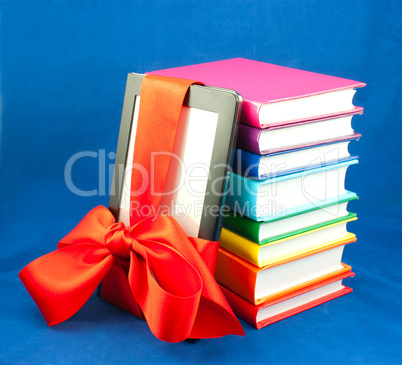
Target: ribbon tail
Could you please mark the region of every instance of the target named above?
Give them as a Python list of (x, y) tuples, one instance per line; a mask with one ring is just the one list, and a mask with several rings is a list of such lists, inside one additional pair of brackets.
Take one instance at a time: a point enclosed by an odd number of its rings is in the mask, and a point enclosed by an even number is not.
[(226, 299), (220, 303), (214, 299), (212, 300), (203, 296), (201, 299), (195, 322), (190, 335), (190, 338), (196, 338), (198, 339), (222, 337), (228, 335), (245, 335), (244, 330), (239, 321), (234, 314), (227, 303)]
[(77, 244), (54, 251), (35, 260), (26, 266), (19, 274), (20, 279), (35, 302), (49, 326), (52, 326), (66, 320), (76, 313), (84, 304), (89, 298), (113, 265), (115, 259), (109, 253), (106, 248), (91, 244)]
[[(202, 338), (221, 337), (229, 334), (236, 335), (245, 335), (242, 326), (234, 314), (222, 292), (215, 280), (215, 279), (205, 272), (203, 276), (204, 286), (204, 292), (201, 298), (200, 303), (195, 322), (190, 335), (191, 338)], [(212, 275), (214, 277), (219, 242), (208, 241), (197, 238), (189, 237), (190, 241), (198, 252)]]
[[(198, 312), (191, 334), (191, 338), (205, 338), (220, 337), (231, 334), (234, 335), (245, 335), (242, 327), (227, 301), (214, 277), (214, 270), (212, 272), (208, 266), (208, 261), (201, 261), (194, 257), (193, 263), (195, 263), (203, 281), (203, 289)], [(190, 238), (190, 240), (197, 251), (205, 244), (205, 240), (197, 238)], [(210, 242), (211, 246), (216, 248), (216, 254), (218, 242)], [(211, 255), (211, 260), (216, 260), (216, 255)], [(213, 261), (214, 268), (216, 261)]]
[[(198, 289), (201, 288), (201, 296), (195, 320), (191, 325), (189, 337), (194, 338), (215, 338), (230, 334), (239, 335), (244, 335), (243, 328), (231, 309), (226, 299), (214, 278), (214, 272), (218, 242), (207, 241), (199, 238), (188, 238), (177, 222), (173, 218), (166, 216), (158, 216), (152, 219), (148, 218), (131, 229), (137, 240), (145, 246), (151, 247), (149, 242), (158, 242), (160, 246), (166, 246), (179, 253), (197, 274), (191, 281), (188, 274), (181, 273), (175, 278), (171, 277), (166, 281), (167, 275), (173, 275), (177, 269), (177, 264), (168, 262), (166, 257), (152, 265), (153, 275), (158, 279), (158, 283), (165, 285), (172, 283), (176, 284), (172, 289), (179, 287), (189, 287), (199, 280)], [(157, 251), (157, 247), (153, 246), (151, 252), (148, 253), (148, 259), (152, 261), (152, 257)], [(205, 260), (207, 255), (211, 256)]]
[(201, 278), (193, 266), (174, 250), (162, 244), (154, 242), (146, 242), (146, 247), (137, 247), (136, 252), (131, 252), (131, 261), (129, 273), (129, 283), (134, 296), (142, 311), (152, 333), (158, 338), (167, 342), (180, 342), (188, 338), (192, 330), (197, 313), (201, 296), (202, 286)]

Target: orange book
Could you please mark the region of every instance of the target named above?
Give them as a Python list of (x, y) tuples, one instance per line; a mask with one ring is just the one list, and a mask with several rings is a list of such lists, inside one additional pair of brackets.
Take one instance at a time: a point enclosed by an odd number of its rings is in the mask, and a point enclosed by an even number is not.
[(346, 278), (354, 276), (354, 272), (348, 271), (343, 273), (286, 294), (277, 298), (268, 300), (258, 305), (254, 305), (250, 303), (226, 288), (221, 286), (222, 290), (232, 309), (236, 315), (258, 329), (296, 314), (341, 296), (346, 294), (352, 292), (351, 288), (342, 285), (342, 280)]
[(356, 241), (355, 237), (345, 240), (339, 240), (336, 242), (306, 253), (281, 260), (261, 268), (256, 266), (226, 250), (220, 247), (218, 253), (215, 277), (220, 284), (229, 289), (252, 304), (258, 304), (286, 294), (351, 270), (350, 266), (346, 265), (341, 262), (344, 246), (349, 243)]

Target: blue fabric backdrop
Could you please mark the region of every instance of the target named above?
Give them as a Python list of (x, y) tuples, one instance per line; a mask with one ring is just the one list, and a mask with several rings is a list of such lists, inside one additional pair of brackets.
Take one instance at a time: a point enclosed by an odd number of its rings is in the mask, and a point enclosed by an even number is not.
[[(355, 0), (255, 1), (238, 0), (212, 1), (13, 1), (0, 0), (1, 62), (1, 161), (0, 346), (0, 364), (186, 363), (258, 362), (303, 364), (322, 363), (392, 364), (401, 362), (402, 323), (401, 240), (401, 133), (402, 1)], [(351, 204), (351, 210), (358, 213), (359, 220), (349, 226), (360, 240), (345, 249), (344, 261), (353, 266), (356, 277), (347, 283), (355, 289), (353, 293), (258, 331), (243, 322), (247, 337), (233, 337), (172, 345), (157, 340), (150, 333), (145, 323), (103, 302), (95, 296), (71, 320), (49, 329), (17, 277), (19, 270), (30, 261), (54, 249), (60, 238), (70, 231), (89, 209), (99, 204), (107, 205), (108, 197), (98, 185), (98, 158), (83, 159), (75, 165), (74, 184), (82, 189), (98, 189), (99, 194), (89, 197), (78, 197), (68, 189), (64, 180), (64, 167), (71, 156), (79, 151), (115, 152), (127, 72), (138, 72), (217, 60), (234, 57), (244, 57), (364, 81), (368, 86), (358, 92), (354, 102), (365, 107), (365, 114), (354, 118), (354, 129), (364, 135), (361, 141), (352, 145), (352, 152), (360, 155), (360, 164), (349, 169), (346, 188), (359, 193), (360, 200)], [(114, 163), (107, 156), (104, 165)]]

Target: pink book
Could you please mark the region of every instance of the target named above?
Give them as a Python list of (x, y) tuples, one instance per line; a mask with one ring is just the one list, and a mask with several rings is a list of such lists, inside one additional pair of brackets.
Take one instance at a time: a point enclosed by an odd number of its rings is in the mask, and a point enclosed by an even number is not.
[(240, 58), (226, 60), (149, 72), (152, 74), (191, 79), (213, 86), (232, 89), (238, 92), (244, 99), (241, 122), (259, 128), (264, 128), (294, 123), (350, 113), (362, 112), (363, 108), (353, 106), (352, 100), (356, 88), (365, 86), (364, 83), (332, 76), (326, 75)]

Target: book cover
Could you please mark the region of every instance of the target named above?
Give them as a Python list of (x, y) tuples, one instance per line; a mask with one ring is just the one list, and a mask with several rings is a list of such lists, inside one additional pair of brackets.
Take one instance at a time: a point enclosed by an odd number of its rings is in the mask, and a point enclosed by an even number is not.
[(262, 267), (275, 263), (275, 262), (316, 250), (324, 245), (330, 245), (339, 241), (353, 239), (355, 235), (346, 231), (346, 224), (357, 219), (356, 214), (350, 213), (351, 217), (344, 217), (335, 223), (322, 225), (318, 228), (305, 231), (269, 242), (265, 244), (261, 245), (239, 235), (225, 228), (222, 229), (220, 244), (221, 247), (250, 262), (255, 266)]
[[(345, 199), (356, 194), (347, 191), (344, 186), (346, 171), (350, 165), (358, 164), (358, 160), (352, 160), (333, 165), (326, 166), (310, 170), (305, 170), (295, 173), (264, 180), (255, 180), (232, 173), (230, 179), (230, 185), (226, 201), (227, 206), (234, 211), (257, 221), (269, 221), (276, 218), (286, 216), (307, 210), (316, 206), (321, 206)], [(316, 189), (318, 185), (321, 189)]]
[[(326, 220), (313, 224), (309, 223), (303, 227), (292, 230), (288, 230), (283, 233), (271, 235), (267, 237), (261, 237), (260, 233), (261, 225), (274, 223), (275, 222), (282, 221), (288, 218), (297, 217), (301, 214), (294, 215), (290, 217), (285, 217), (268, 223), (264, 222), (257, 222), (249, 218), (240, 216), (231, 212), (223, 218), (223, 227), (259, 245), (264, 245), (274, 241), (283, 239), (320, 228), (329, 225), (343, 221), (343, 220), (356, 217), (355, 213), (346, 212), (346, 214), (339, 217), (330, 219), (331, 213), (326, 216)], [(316, 209), (301, 213), (304, 214), (320, 211), (326, 211), (323, 209)], [(334, 204), (326, 207), (337, 206), (340, 204)], [(285, 221), (284, 224), (288, 224)]]
[[(343, 144), (359, 138), (361, 136), (357, 134), (356, 138), (343, 138), (326, 142), (312, 146), (306, 145), (299, 145), (297, 149), (273, 152), (265, 155), (261, 155), (241, 149), (236, 149), (234, 153), (233, 166), (233, 171), (238, 174), (252, 179), (261, 180), (292, 174), (297, 172), (319, 168), (353, 160), (358, 159), (358, 155), (339, 156), (336, 152), (337, 147)], [(306, 151), (309, 156), (303, 159), (302, 155), (306, 155)], [(291, 159), (295, 159), (294, 163)]]
[(269, 287), (266, 288), (266, 292), (260, 294), (256, 292), (256, 288), (262, 275), (266, 277), (265, 273), (271, 269), (281, 266), (282, 270), (287, 269), (288, 265), (296, 261), (308, 261), (308, 266), (311, 267), (311, 261), (314, 255), (320, 255), (319, 259), (322, 261), (322, 254), (326, 255), (329, 251), (356, 241), (356, 237), (353, 236), (346, 239), (341, 239), (336, 242), (329, 244), (325, 244), (321, 247), (309, 252), (280, 260), (261, 268), (256, 266), (236, 255), (220, 247), (218, 253), (215, 275), (216, 280), (222, 285), (239, 295), (251, 303), (259, 304), (264, 301), (269, 300), (314, 283), (344, 272), (351, 270), (350, 266), (340, 263), (335, 263), (335, 265), (325, 265), (323, 268), (320, 264), (308, 278), (302, 277), (296, 273), (296, 280), (290, 282), (288, 277), (285, 276), (285, 281), (280, 287), (273, 290)]
[[(338, 282), (341, 283), (343, 279), (353, 277), (354, 273), (350, 271), (346, 271), (335, 276), (319, 281), (308, 286), (291, 291), (279, 297), (273, 299), (269, 299), (257, 305), (251, 304), (225, 287), (221, 286), (223, 292), (233, 310), (236, 315), (258, 329), (309, 309), (351, 292), (351, 288), (341, 285), (329, 291), (327, 295), (324, 288)], [(274, 309), (272, 315), (261, 313), (265, 308)], [(281, 304), (281, 308), (273, 308), (276, 304)], [(310, 299), (302, 297), (306, 294), (310, 295)], [(313, 293), (313, 291), (317, 291), (323, 288), (322, 292)], [(295, 302), (295, 298), (299, 303)]]
[[(260, 155), (265, 155), (272, 154), (284, 151), (292, 150), (330, 143), (347, 140), (358, 139), (361, 137), (361, 133), (355, 133), (339, 136), (324, 138), (319, 140), (293, 143), (289, 143), (286, 145), (277, 147), (271, 146), (268, 148), (261, 148), (260, 139), (262, 132), (269, 130), (271, 131), (278, 130), (284, 130), (288, 127), (300, 126), (309, 124), (313, 126), (320, 122), (329, 121), (337, 121), (341, 116), (332, 117), (322, 118), (314, 120), (304, 121), (297, 123), (274, 126), (262, 129), (245, 124), (239, 124), (238, 136), (236, 144), (236, 148), (245, 150)], [(351, 116), (363, 113), (359, 110), (354, 112), (343, 115), (341, 117)]]
[(270, 104), (312, 96), (340, 90), (356, 88), (365, 86), (365, 84), (357, 81), (300, 70), (242, 58), (235, 58), (226, 60), (148, 72), (152, 74), (198, 80), (212, 86), (223, 87), (235, 90), (243, 96), (244, 100), (242, 115), (242, 122), (259, 128), (263, 128), (274, 125), (288, 124), (292, 122), (297, 122), (308, 119), (315, 119), (335, 115), (339, 115), (349, 112), (359, 111), (363, 108), (351, 106), (346, 110), (315, 116), (308, 118), (302, 118), (273, 123), (265, 123), (260, 121), (259, 115), (261, 108), (264, 104)]

